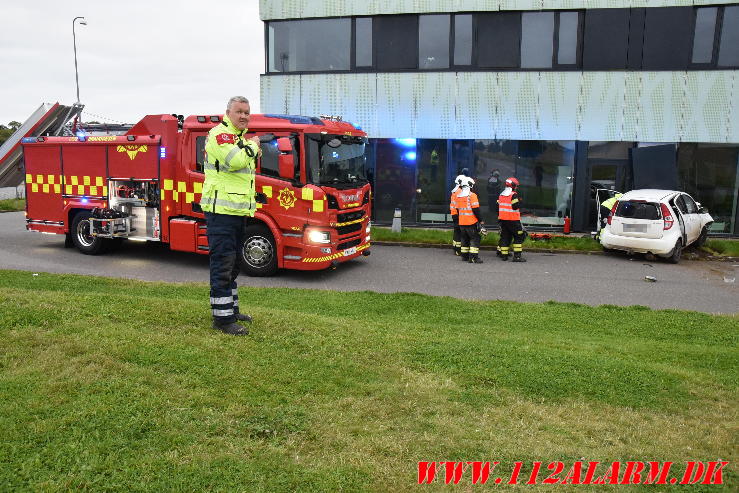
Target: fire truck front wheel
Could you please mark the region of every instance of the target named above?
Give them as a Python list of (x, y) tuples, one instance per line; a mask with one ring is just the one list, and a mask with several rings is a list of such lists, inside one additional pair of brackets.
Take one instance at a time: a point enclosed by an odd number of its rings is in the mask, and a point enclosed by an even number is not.
[(79, 211), (74, 217), (72, 222), (71, 235), (72, 242), (77, 249), (84, 254), (95, 255), (102, 253), (105, 249), (106, 245), (103, 239), (98, 237), (94, 237), (90, 235), (90, 230), (89, 219), (91, 215), (90, 211)]
[(245, 233), (245, 239), (241, 250), (240, 261), (242, 270), (248, 275), (254, 277), (261, 277), (273, 275), (277, 270), (277, 256), (275, 242), (270, 230), (266, 226), (259, 224), (247, 226)]

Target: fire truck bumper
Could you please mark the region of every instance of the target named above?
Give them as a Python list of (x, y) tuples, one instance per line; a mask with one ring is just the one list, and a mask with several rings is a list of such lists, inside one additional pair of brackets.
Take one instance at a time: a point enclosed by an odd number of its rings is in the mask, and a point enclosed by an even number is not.
[(310, 253), (299, 260), (290, 260), (286, 258), (284, 263), (284, 267), (302, 270), (321, 270), (336, 266), (339, 263), (345, 262), (366, 254), (369, 252), (370, 242), (366, 242), (355, 247), (348, 248), (331, 254), (321, 254), (319, 248), (315, 256)]

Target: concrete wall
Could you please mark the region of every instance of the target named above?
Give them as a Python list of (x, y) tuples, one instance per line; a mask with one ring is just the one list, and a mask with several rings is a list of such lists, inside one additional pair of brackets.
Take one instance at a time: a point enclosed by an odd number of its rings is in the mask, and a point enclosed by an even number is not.
[(4, 187), (0, 188), (0, 200), (20, 198), (25, 198), (25, 182), (17, 187)]

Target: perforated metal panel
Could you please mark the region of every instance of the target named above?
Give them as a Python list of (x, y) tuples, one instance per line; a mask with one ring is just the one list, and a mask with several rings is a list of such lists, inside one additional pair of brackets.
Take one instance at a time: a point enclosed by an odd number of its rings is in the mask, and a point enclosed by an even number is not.
[(624, 72), (583, 72), (581, 80), (580, 93), (578, 101), (577, 128), (577, 140), (620, 140), (622, 117), (623, 119), (622, 107), (624, 95)]
[(377, 74), (377, 110), (378, 134), (372, 137), (394, 137), (405, 138), (414, 136), (414, 108), (413, 91), (415, 74)]
[(577, 72), (542, 72), (540, 77), (538, 90), (539, 98), (539, 135), (542, 140), (565, 140), (572, 139), (577, 132), (577, 117), (578, 103), (582, 74)]
[(681, 108), (675, 106), (675, 99), (673, 95), (673, 91), (680, 97), (682, 93), (680, 86), (673, 87), (673, 77), (671, 72), (644, 72), (642, 77), (641, 108), (644, 116), (649, 115), (649, 119), (643, 118), (639, 136), (641, 141), (656, 142), (669, 142), (679, 135), (677, 123)]
[(537, 93), (539, 72), (500, 72), (498, 76), (498, 89), (500, 93), (500, 102), (496, 116), (495, 131), (495, 138), (504, 139), (538, 140), (538, 114)]
[(415, 130), (414, 137), (423, 138), (434, 138), (456, 135), (456, 117), (455, 112), (457, 93), (456, 73), (441, 72), (430, 74), (417, 74), (414, 81), (413, 91)]
[(491, 138), (495, 133), (497, 119), (496, 115), (497, 109), (500, 104), (500, 93), (497, 89), (498, 85), (498, 74), (494, 73), (487, 77), (481, 77), (478, 73), (462, 72), (457, 75), (456, 134), (453, 138)]

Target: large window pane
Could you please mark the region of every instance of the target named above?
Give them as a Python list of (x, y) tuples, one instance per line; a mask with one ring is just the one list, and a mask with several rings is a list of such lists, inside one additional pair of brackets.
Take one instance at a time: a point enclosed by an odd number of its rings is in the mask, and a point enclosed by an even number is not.
[(368, 67), (372, 66), (372, 18), (356, 18), (356, 32), (355, 63), (357, 67)]
[(559, 17), (558, 50), (558, 64), (563, 65), (573, 65), (577, 63), (577, 50), (579, 14), (576, 12), (560, 12)]
[(472, 15), (468, 14), (454, 15), (455, 29), (454, 52), (454, 65), (462, 66), (471, 65), (472, 61), (472, 44), (473, 40), (472, 21)]
[(691, 41), (694, 15), (693, 7), (660, 7), (660, 8), (646, 8), (644, 41), (642, 65), (643, 70), (685, 70), (689, 64), (692, 51)]
[(538, 12), (536, 13), (522, 13), (522, 20), (521, 63), (522, 68), (552, 68), (554, 17), (554, 12)]
[(418, 15), (391, 15), (389, 16), (379, 16), (374, 19), (373, 37), (375, 41), (377, 66), (379, 70), (414, 69), (418, 67)]
[(477, 14), (478, 45), (478, 66), (482, 68), (518, 68), (520, 57), (520, 45), (521, 25), (520, 14), (507, 12), (491, 14)]
[(393, 218), (393, 212), (396, 207), (401, 210), (403, 221), (412, 221), (415, 213), (416, 188), (416, 164), (417, 158), (416, 139), (376, 139), (376, 166), (374, 203), (376, 215), (373, 219), (382, 222), (391, 222)]
[(319, 19), (317, 20), (283, 21), (269, 23), (269, 72), (313, 71), (350, 70), (350, 59), (351, 19)]
[(708, 8), (700, 8), (697, 10), (693, 48), (692, 57), (692, 63), (711, 63), (713, 51), (717, 13), (718, 9), (714, 7)]
[(418, 194), (417, 221), (422, 222), (447, 223), (449, 208), (450, 191), (447, 187), (446, 179), (447, 173), (447, 141), (435, 139), (420, 139), (417, 146), (418, 186)]
[(739, 66), (739, 6), (725, 7), (724, 14), (719, 55), (718, 60), (718, 65), (723, 67), (730, 66)]
[(419, 69), (437, 69), (449, 67), (449, 47), (450, 15), (423, 15), (419, 17), (419, 56), (418, 65)]
[(612, 8), (608, 9), (589, 9), (585, 11), (585, 23), (583, 45), (583, 68), (589, 70), (603, 70), (622, 69), (626, 68), (629, 31), (629, 9)]
[(710, 231), (736, 234), (739, 231), (735, 222), (737, 214), (737, 198), (739, 187), (737, 176), (739, 168), (739, 146), (733, 145), (707, 144), (678, 144), (678, 171), (681, 190), (688, 193), (703, 206), (707, 207), (714, 221)]

